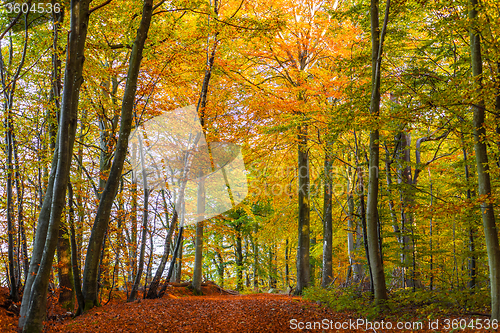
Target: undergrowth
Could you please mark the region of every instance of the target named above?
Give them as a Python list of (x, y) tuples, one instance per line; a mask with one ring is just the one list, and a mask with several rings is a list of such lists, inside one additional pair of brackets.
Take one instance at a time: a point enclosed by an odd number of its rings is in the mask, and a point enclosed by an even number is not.
[(400, 289), (389, 293), (389, 299), (379, 304), (374, 304), (371, 292), (361, 292), (355, 286), (344, 288), (324, 289), (320, 287), (309, 287), (304, 290), (304, 299), (321, 302), (337, 312), (345, 311), (353, 312), (357, 315), (371, 320), (382, 316), (388, 319), (432, 319), (454, 315), (476, 315), (489, 313), (490, 295), (487, 289), (476, 290), (473, 294), (469, 290), (435, 291), (420, 289), (415, 290), (409, 289)]

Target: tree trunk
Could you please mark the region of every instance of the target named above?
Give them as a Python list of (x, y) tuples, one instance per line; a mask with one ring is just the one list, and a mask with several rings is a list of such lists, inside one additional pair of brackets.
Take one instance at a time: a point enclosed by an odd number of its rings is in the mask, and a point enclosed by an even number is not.
[(14, 256), (16, 244), (15, 245), (14, 237), (16, 233), (14, 225), (14, 214), (13, 191), (13, 178), (14, 174), (13, 165), (13, 145), (12, 134), (13, 130), (11, 117), (9, 108), (7, 119), (6, 133), (7, 167), (7, 184), (6, 188), (7, 204), (6, 210), (7, 220), (8, 244), (8, 260), (9, 264), (8, 268), (10, 296), (13, 302), (17, 302), (19, 297), (18, 292), (18, 283), (15, 271), (15, 261)]
[[(180, 241), (179, 252), (177, 260), (175, 262), (174, 281), (174, 282), (179, 283), (181, 282), (182, 272), (182, 267), (183, 247), (183, 239), (181, 236)], [(223, 285), (224, 280), (222, 280), (221, 288)]]
[(237, 288), (238, 292), (243, 290), (243, 260), (242, 245), (241, 226), (242, 228), (241, 222), (238, 222), (238, 224), (236, 227), (236, 241), (235, 258), (236, 258)]
[(357, 265), (356, 260), (355, 254), (355, 250), (354, 235), (356, 231), (356, 225), (354, 217), (354, 202), (353, 197), (350, 191), (347, 198), (348, 210), (347, 230), (348, 228), (347, 239), (348, 255), (349, 265), (348, 276), (346, 280), (349, 282), (351, 272), (354, 273), (353, 281), (357, 282), (359, 279), (357, 272), (355, 274), (355, 265)]
[(321, 284), (323, 288), (327, 287), (333, 282), (332, 263), (332, 221), (332, 169), (333, 159), (331, 155), (331, 145), (329, 144), (325, 148), (324, 173), (325, 180), (324, 191), (323, 216), (323, 253), (322, 282)]
[(491, 320), (500, 320), (500, 252), (498, 236), (493, 205), (490, 200), (491, 192), (491, 185), (488, 161), (487, 146), (485, 140), (486, 134), (486, 130), (484, 126), (485, 118), (485, 107), (482, 88), (482, 67), (480, 27), (477, 26), (477, 10), (479, 6), (478, 0), (470, 0), (469, 7), (469, 17), (471, 21), (470, 36), (472, 73), (478, 99), (472, 107), (473, 115), (473, 127), (474, 145), (476, 156), (476, 164), (478, 179), (478, 195), (485, 198), (481, 203), (481, 210), (488, 258), (491, 294)]
[(68, 223), (65, 221), (60, 224), (57, 248), (58, 266), (58, 275), (60, 292), (58, 301), (61, 306), (68, 311), (72, 312), (74, 308), (74, 297), (73, 278), (71, 262), (71, 254), (70, 235), (68, 231)]
[(72, 0), (71, 5), (71, 25), (68, 40), (68, 46), (63, 94), (61, 107), (56, 150), (54, 151), (51, 175), (48, 188), (40, 214), (30, 266), (30, 273), (23, 298), (19, 323), (24, 332), (36, 332), (42, 329), (46, 306), (48, 284), (58, 237), (59, 225), (65, 202), (66, 188), (68, 184), (72, 153), (77, 124), (77, 115), (80, 87), (83, 81), (82, 73), (84, 58), (84, 53), (89, 15), (89, 0)]
[[(170, 225), (169, 230), (165, 238), (164, 251), (163, 255), (154, 277), (150, 285), (146, 298), (152, 299), (157, 297), (157, 290), (167, 262), (170, 251), (171, 244), (171, 240), (173, 235), (173, 231), (175, 230), (178, 218), (178, 214), (176, 209), (173, 214), (172, 221)], [(168, 212), (163, 188), (162, 190), (162, 195), (165, 213), (166, 221), (168, 221)]]
[[(9, 51), (8, 68), (5, 68), (5, 64), (1, 53), (0, 56), (0, 76), (4, 101), (5, 122), (6, 164), (6, 170), (7, 176), (6, 183), (6, 211), (8, 239), (8, 283), (10, 291), (10, 297), (12, 301), (18, 302), (19, 298), (19, 285), (20, 281), (17, 277), (17, 260), (13, 257), (16, 252), (16, 243), (14, 239), (16, 234), (14, 222), (13, 184), (15, 175), (19, 173), (14, 171), (14, 165), (13, 152), (16, 150), (14, 138), (14, 123), (13, 114), (14, 98), (17, 81), (20, 76), (20, 72), (24, 64), (26, 56), (28, 41), (28, 12), (25, 15), (25, 35), (23, 48), (20, 62), (16, 69), (12, 68), (13, 56), (13, 47), (12, 34), (10, 35), (9, 46)], [(19, 190), (17, 195), (20, 195)], [(12, 76), (9, 75), (11, 71)]]
[(289, 268), (289, 242), (288, 237), (285, 242), (285, 285), (287, 288), (290, 287)]
[(412, 186), (413, 185), (410, 166), (411, 161), (410, 154), (411, 139), (409, 134), (402, 132), (400, 132), (396, 138), (397, 153), (398, 161), (398, 182), (402, 186), (400, 191), (401, 205), (401, 226), (400, 230), (401, 234), (400, 240), (402, 249), (401, 263), (404, 273), (405, 286), (414, 288), (417, 283), (414, 278), (415, 271), (411, 268), (412, 264), (414, 249), (412, 245), (414, 239), (410, 236), (412, 233), (413, 214), (409, 210), (414, 201), (414, 197), (411, 191), (413, 191)]
[[(468, 288), (474, 289), (476, 285), (476, 278), (477, 274), (476, 267), (475, 241), (476, 227), (473, 221), (474, 217), (472, 216), (471, 212), (468, 212), (469, 230), (469, 253), (470, 251), (468, 266), (469, 271), (469, 275)], [(462, 139), (463, 145), (463, 151), (465, 170), (465, 176), (467, 184), (466, 196), (469, 201), (472, 201), (473, 194), (469, 187), (470, 178), (468, 162), (467, 153), (464, 143)]]
[(173, 253), (172, 259), (170, 263), (169, 269), (165, 283), (160, 290), (158, 297), (161, 298), (165, 292), (169, 282), (173, 274), (175, 264), (179, 251), (180, 245), (182, 241), (182, 239), (183, 231), (184, 227), (182, 223), (179, 229), (179, 233), (177, 238), (175, 247)]
[(359, 242), (362, 239), (370, 275), (370, 289), (372, 293), (374, 284), (369, 251), (368, 246), (366, 227), (366, 217), (365, 196), (364, 192), (365, 190), (363, 172), (360, 166), (359, 160), (358, 143), (356, 132), (354, 130), (355, 146), (355, 159), (358, 177), (358, 181), (359, 205), (358, 209), (360, 218), (359, 217), (358, 229), (360, 228), (361, 232), (357, 231), (357, 235), (361, 237), (358, 238)]
[(299, 183), (298, 190), (298, 236), (297, 259), (297, 285), (295, 291), (295, 295), (301, 295), (305, 287), (309, 286), (310, 282), (310, 260), (309, 256), (310, 244), (310, 215), (309, 192), (309, 158), (307, 144), (307, 125), (304, 124), (298, 127), (298, 179)]
[(144, 260), (146, 244), (147, 237), (148, 219), (149, 211), (148, 207), (149, 201), (149, 190), (147, 178), (147, 171), (145, 163), (144, 154), (143, 139), (139, 136), (139, 150), (143, 181), (144, 199), (144, 206), (142, 218), (142, 231), (141, 244), (138, 267), (133, 286), (132, 287), (131, 292), (127, 300), (129, 302), (135, 300), (144, 267)]
[(23, 204), (24, 188), (23, 183), (21, 177), (19, 161), (17, 149), (17, 145), (14, 134), (13, 136), (14, 150), (14, 154), (16, 173), (16, 183), (17, 201), (18, 213), (19, 235), (19, 243), (21, 247), (21, 253), (23, 266), (24, 278), (24, 282), (26, 282), (28, 278), (29, 266), (29, 261), (27, 245), (27, 241), (24, 223), (23, 208)]
[(76, 314), (79, 315), (84, 307), (84, 300), (81, 288), (81, 281), (79, 267), (79, 260), (77, 246), (75, 229), (74, 225), (73, 190), (71, 182), (69, 182), (68, 187), (68, 198), (69, 214), (68, 216), (70, 228), (71, 254), (71, 261), (74, 289), (76, 296), (78, 305), (78, 309)]
[[(373, 277), (373, 284), (375, 300), (377, 302), (387, 298), (385, 278), (381, 254), (379, 250), (378, 223), (378, 214), (377, 210), (378, 202), (379, 180), (379, 130), (376, 124), (375, 128), (371, 130), (370, 135), (369, 179), (368, 184), (367, 207), (367, 234), (368, 248), (370, 259), (371, 272)], [(386, 18), (382, 32), (382, 38), (380, 38), (379, 23), (379, 5), (378, 0), (371, 0), (371, 7), (370, 11), (371, 23), (372, 49), (372, 90), (370, 108), (370, 113), (374, 119), (378, 119), (380, 106), (380, 67), (382, 52), (383, 39), (387, 22), (387, 18), (390, 0), (387, 0)]]
[[(130, 214), (131, 224), (131, 237), (129, 251), (129, 266), (132, 268), (127, 277), (127, 284), (131, 285), (135, 276), (137, 272), (137, 249), (138, 251), (137, 242), (138, 227), (137, 214), (138, 205), (137, 202), (138, 195), (137, 192), (137, 178), (136, 171), (132, 169), (131, 172), (131, 210)], [(135, 142), (132, 145), (132, 160), (135, 161), (137, 160), (137, 148)]]
[(194, 268), (193, 274), (192, 287), (197, 294), (201, 294), (202, 272), (203, 248), (203, 230), (204, 222), (203, 224), (205, 209), (205, 183), (204, 179), (200, 179), (198, 185), (197, 212), (198, 216), (197, 217), (198, 221), (196, 225), (195, 257)]
[(144, 46), (150, 26), (153, 8), (153, 0), (144, 0), (142, 17), (132, 49), (129, 62), (129, 67), (122, 105), (121, 114), (119, 136), (117, 141), (115, 154), (106, 184), (102, 193), (88, 246), (83, 279), (83, 293), (85, 300), (85, 311), (98, 304), (98, 290), (97, 281), (99, 258), (101, 251), (102, 243), (107, 229), (110, 217), (112, 205), (119, 185), (119, 181), (122, 174), (123, 167), (128, 148), (128, 142), (132, 124), (133, 116), (133, 112), (139, 72)]
[(259, 247), (257, 239), (258, 225), (259, 224), (255, 223), (253, 233), (254, 231), (255, 236), (252, 237), (253, 241), (252, 241), (253, 263), (253, 286), (255, 291), (258, 291), (259, 287), (259, 280), (258, 282), (259, 276)]
[[(183, 246), (183, 239), (182, 235), (180, 235), (179, 242), (179, 246), (177, 258), (175, 260), (175, 264), (174, 269), (175, 267), (174, 278), (174, 282), (180, 283), (181, 282), (182, 270), (182, 266)], [(181, 215), (180, 220), (181, 225), (184, 225), (185, 217), (184, 204), (182, 207), (182, 211)]]

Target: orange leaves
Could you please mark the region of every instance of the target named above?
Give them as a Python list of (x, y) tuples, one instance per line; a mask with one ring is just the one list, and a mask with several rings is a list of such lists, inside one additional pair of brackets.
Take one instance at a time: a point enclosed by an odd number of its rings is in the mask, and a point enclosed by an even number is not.
[[(96, 311), (94, 310), (74, 320), (69, 320), (48, 328), (47, 332), (110, 332), (135, 331), (138, 327), (137, 323), (140, 322), (140, 331), (147, 332), (252, 332), (285, 332), (290, 330), (290, 320), (307, 321), (318, 321), (326, 318), (336, 321), (349, 320), (349, 316), (343, 313), (334, 313), (310, 302), (305, 302), (298, 298), (286, 295), (264, 294), (237, 296), (221, 296), (218, 291), (209, 296), (197, 297), (179, 297), (174, 295), (155, 300), (144, 300), (139, 303), (125, 303), (109, 305)], [(183, 286), (175, 289), (185, 289)]]

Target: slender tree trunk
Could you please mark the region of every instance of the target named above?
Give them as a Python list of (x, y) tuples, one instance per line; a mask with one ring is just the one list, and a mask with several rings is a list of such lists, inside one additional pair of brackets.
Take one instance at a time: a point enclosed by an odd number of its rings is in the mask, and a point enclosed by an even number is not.
[(80, 87), (83, 80), (82, 74), (85, 44), (89, 17), (89, 0), (72, 0), (71, 5), (71, 25), (68, 41), (68, 46), (65, 75), (56, 149), (54, 153), (51, 174), (48, 187), (40, 214), (30, 268), (30, 272), (21, 309), (19, 325), (23, 332), (34, 332), (41, 331), (45, 314), (48, 284), (58, 237), (59, 224), (65, 203), (66, 188), (68, 183), (71, 159), (77, 124), (77, 113)]
[(129, 62), (129, 67), (122, 105), (121, 114), (119, 135), (112, 165), (110, 169), (109, 176), (101, 196), (96, 216), (89, 241), (85, 263), (82, 291), (85, 299), (85, 311), (98, 304), (98, 290), (97, 281), (99, 258), (101, 251), (102, 243), (107, 229), (110, 217), (112, 205), (119, 185), (119, 181), (122, 174), (123, 167), (128, 148), (128, 142), (132, 124), (134, 104), (140, 67), (144, 46), (150, 26), (153, 8), (153, 0), (144, 0), (142, 17), (132, 49)]
[(26, 282), (28, 278), (29, 266), (29, 261), (25, 228), (24, 224), (23, 207), (24, 188), (23, 183), (21, 177), (19, 159), (17, 149), (17, 145), (14, 134), (13, 136), (14, 150), (14, 154), (16, 173), (16, 183), (17, 201), (18, 213), (19, 235), (19, 243), (21, 247), (21, 253), (23, 266), (24, 278), (24, 282)]
[[(138, 251), (137, 242), (138, 227), (137, 218), (137, 200), (138, 196), (137, 191), (137, 178), (136, 171), (132, 169), (131, 172), (132, 181), (131, 182), (131, 210), (130, 214), (131, 222), (131, 239), (129, 253), (132, 253), (129, 257), (129, 266), (131, 267), (131, 271), (127, 278), (128, 279), (127, 283), (131, 285), (133, 280), (137, 272), (137, 249)], [(137, 161), (137, 148), (135, 142), (132, 145), (132, 160)]]
[[(183, 239), (182, 235), (180, 235), (179, 242), (179, 246), (177, 258), (174, 261), (175, 265), (174, 280), (175, 282), (180, 283), (181, 281), (182, 271), (182, 267), (183, 245)], [(181, 225), (184, 225), (185, 219), (185, 212), (184, 203), (183, 203), (181, 212), (180, 221)]]
[(274, 244), (271, 244), (268, 249), (268, 270), (269, 284), (269, 288), (274, 289), (277, 287), (277, 277), (276, 279), (277, 273), (277, 268), (275, 262), (275, 251)]
[[(383, 264), (378, 244), (379, 244), (377, 225), (378, 217), (377, 209), (378, 203), (379, 179), (379, 131), (377, 125), (370, 131), (370, 145), (369, 176), (367, 202), (367, 232), (368, 250), (370, 255), (371, 271), (373, 278), (373, 284), (375, 300), (377, 302), (387, 298), (387, 294)], [(387, 22), (387, 18), (389, 7), (389, 0), (387, 2), (386, 17), (382, 33), (382, 38), (380, 38), (378, 0), (371, 0), (371, 7), (370, 11), (371, 23), (372, 49), (372, 91), (370, 107), (370, 114), (377, 120), (379, 116), (380, 100), (380, 67), (382, 52), (383, 39)]]
[[(310, 256), (310, 286), (315, 286), (316, 284), (316, 266), (317, 266), (316, 262), (316, 258)], [(312, 236), (310, 236), (310, 250), (314, 248), (316, 245), (316, 236), (314, 235)]]
[(183, 231), (184, 227), (182, 223), (179, 229), (179, 233), (177, 238), (175, 247), (173, 252), (172, 259), (170, 263), (169, 270), (167, 275), (165, 284), (162, 287), (159, 292), (158, 297), (161, 298), (165, 292), (168, 285), (172, 277), (174, 270), (175, 263), (179, 252), (180, 245), (182, 241), (182, 239)]
[(357, 253), (359, 249), (362, 245), (362, 230), (359, 223), (355, 217), (355, 206), (353, 194), (355, 183), (356, 182), (351, 180), (351, 169), (349, 166), (348, 179), (348, 187), (349, 191), (347, 195), (348, 217), (348, 252), (350, 267), (350, 269), (353, 274), (352, 280), (355, 284), (362, 280), (363, 274), (363, 267), (359, 261)]
[(299, 180), (298, 189), (298, 237), (297, 260), (297, 285), (295, 291), (295, 295), (301, 295), (305, 287), (309, 286), (310, 282), (310, 259), (309, 255), (310, 245), (310, 216), (309, 193), (309, 159), (307, 143), (307, 125), (304, 124), (298, 127), (298, 182)]
[[(387, 148), (386, 149), (386, 161), (385, 159), (386, 172), (387, 194), (389, 199), (388, 201), (393, 227), (394, 232), (397, 234), (400, 232), (398, 224), (397, 217), (394, 207), (394, 202), (391, 189), (392, 183), (391, 159), (390, 154)], [(399, 241), (399, 235), (398, 237), (398, 243)]]
[[(19, 299), (19, 287), (20, 279), (17, 278), (17, 260), (13, 257), (16, 252), (16, 243), (14, 239), (16, 234), (14, 218), (13, 185), (15, 176), (13, 152), (16, 150), (14, 138), (14, 124), (13, 113), (14, 99), (17, 81), (20, 76), (20, 72), (24, 64), (26, 56), (28, 41), (28, 12), (25, 15), (25, 33), (24, 44), (19, 65), (14, 69), (12, 64), (14, 55), (12, 33), (9, 38), (8, 55), (9, 53), (7, 68), (4, 62), (2, 54), (0, 54), (0, 76), (2, 89), (2, 93), (4, 98), (5, 125), (6, 163), (6, 198), (6, 208), (8, 248), (8, 283), (10, 291), (10, 298), (16, 303)], [(21, 195), (18, 191), (17, 196)], [(12, 76), (9, 75), (11, 70)]]
[(242, 226), (240, 221), (236, 227), (236, 247), (235, 252), (236, 256), (236, 262), (237, 284), (237, 290), (242, 292), (243, 288), (243, 262), (242, 243), (241, 228)]
[(201, 294), (202, 272), (203, 248), (203, 232), (205, 208), (205, 180), (200, 178), (198, 185), (197, 211), (198, 217), (198, 221), (196, 225), (195, 257), (194, 268), (193, 274), (192, 287), (197, 294)]
[[(373, 285), (374, 287), (372, 270), (370, 258), (370, 253), (368, 247), (366, 224), (365, 192), (364, 179), (363, 172), (360, 166), (359, 159), (358, 144), (356, 132), (354, 130), (355, 146), (355, 158), (358, 177), (358, 181), (359, 187), (358, 186), (359, 200), (359, 208), (360, 224), (359, 222), (361, 229), (362, 233), (358, 232), (357, 234), (362, 236), (365, 253), (367, 260), (370, 276), (370, 289), (373, 294)], [(361, 237), (357, 238), (360, 239)]]
[(84, 307), (84, 300), (81, 288), (81, 281), (79, 267), (79, 262), (77, 246), (75, 231), (74, 222), (74, 213), (73, 190), (71, 182), (68, 185), (68, 198), (69, 214), (68, 216), (70, 228), (71, 254), (71, 261), (74, 289), (76, 296), (78, 305), (78, 309), (76, 314), (79, 315)]
[(289, 268), (289, 241), (287, 237), (285, 244), (285, 284), (287, 288), (290, 287)]
[(324, 170), (325, 176), (324, 194), (323, 215), (323, 253), (322, 282), (321, 284), (323, 288), (327, 287), (333, 282), (332, 263), (332, 233), (333, 235), (332, 226), (332, 169), (333, 159), (331, 155), (331, 144), (328, 144), (325, 150)]
[[(173, 214), (172, 221), (170, 225), (169, 230), (165, 238), (164, 251), (163, 255), (154, 277), (150, 285), (146, 298), (152, 299), (157, 297), (157, 290), (160, 283), (160, 280), (166, 265), (170, 251), (171, 244), (171, 240), (177, 223), (178, 218), (178, 214), (176, 209)], [(167, 206), (165, 198), (164, 190), (162, 188), (162, 195), (165, 213), (166, 222), (168, 220), (168, 213)]]
[[(197, 293), (201, 293), (202, 268), (203, 252), (203, 230), (204, 224), (202, 219), (200, 219), (205, 212), (205, 192), (204, 179), (200, 179), (198, 186), (198, 221), (196, 225), (196, 233), (195, 256), (194, 270), (193, 274), (192, 287)], [(210, 39), (208, 35), (207, 40), (207, 60), (200, 98), (198, 101), (197, 110), (202, 128), (206, 137), (206, 120), (205, 111), (207, 100), (208, 90), (216, 53), (218, 43), (217, 34), (214, 37), (215, 41), (211, 52), (210, 54), (208, 42)], [(215, 15), (217, 16), (219, 7), (218, 0), (215, 0), (213, 7)], [(208, 19), (210, 23), (210, 15)]]
[(254, 233), (252, 245), (253, 245), (253, 276), (253, 284), (255, 291), (258, 291), (259, 287), (259, 280), (258, 282), (259, 276), (259, 247), (257, 239), (258, 225), (259, 224), (255, 223), (253, 233)]
[(413, 191), (412, 186), (413, 185), (410, 166), (411, 161), (410, 154), (411, 139), (409, 134), (400, 131), (396, 139), (396, 144), (399, 148), (397, 150), (398, 162), (398, 183), (402, 186), (400, 190), (401, 210), (401, 236), (400, 238), (402, 250), (401, 263), (404, 273), (405, 286), (414, 288), (417, 284), (414, 278), (415, 271), (412, 268), (412, 259), (414, 262), (414, 256), (413, 239), (411, 236), (413, 228), (413, 215), (410, 208), (414, 201), (414, 197), (411, 191)]
[(473, 115), (473, 127), (474, 145), (476, 156), (476, 163), (478, 179), (478, 195), (485, 198), (481, 204), (482, 217), (487, 251), (490, 276), (491, 300), (491, 320), (500, 320), (500, 249), (493, 205), (489, 199), (491, 195), (491, 185), (488, 161), (487, 146), (485, 140), (486, 134), (486, 130), (484, 126), (485, 118), (485, 107), (482, 86), (482, 67), (480, 27), (478, 27), (477, 17), (479, 4), (477, 0), (470, 0), (469, 5), (469, 17), (471, 21), (470, 36), (472, 73), (478, 99), (472, 107)]
[[(388, 203), (394, 232), (397, 238), (398, 243), (402, 244), (402, 238), (400, 229), (398, 223), (397, 215), (394, 207), (394, 203), (391, 190), (392, 182), (392, 173), (391, 169), (392, 159), (388, 149), (386, 145), (385, 149), (386, 155), (385, 165), (386, 171), (386, 179), (387, 187)], [(404, 251), (401, 249), (401, 253)]]
[(149, 201), (149, 188), (147, 178), (147, 171), (145, 163), (144, 154), (144, 150), (141, 136), (139, 138), (139, 146), (140, 160), (142, 172), (143, 181), (144, 199), (144, 206), (142, 220), (142, 231), (141, 244), (138, 267), (133, 286), (132, 287), (131, 292), (127, 300), (129, 302), (135, 300), (137, 292), (139, 286), (143, 271), (144, 267), (144, 260), (146, 244), (147, 237), (148, 219), (149, 211), (148, 207)]
[(431, 172), (429, 168), (428, 170), (430, 186), (430, 199), (431, 211), (431, 215), (429, 223), (429, 242), (430, 264), (430, 285), (429, 287), (431, 291), (433, 290), (434, 286), (434, 262), (433, 241), (433, 207), (433, 185), (432, 181)]
[[(181, 282), (182, 272), (182, 267), (183, 247), (183, 239), (181, 236), (180, 241), (179, 252), (177, 260), (176, 259), (175, 263), (174, 282), (179, 283)], [(224, 280), (222, 278), (222, 282), (221, 287), (223, 287)]]
[(14, 175), (13, 164), (13, 145), (12, 134), (13, 130), (11, 117), (9, 109), (9, 114), (7, 117), (6, 136), (7, 158), (7, 184), (6, 188), (7, 204), (7, 221), (8, 243), (9, 281), (10, 297), (13, 302), (17, 302), (19, 297), (18, 292), (18, 283), (15, 271), (15, 261), (14, 256), (16, 244), (15, 245), (14, 237), (16, 233), (14, 225), (14, 213), (13, 190), (13, 179)]
[(67, 221), (65, 221), (60, 224), (57, 248), (58, 266), (58, 275), (60, 291), (58, 302), (65, 309), (72, 312), (74, 308), (74, 297), (73, 278), (71, 260), (71, 254), (70, 235)]

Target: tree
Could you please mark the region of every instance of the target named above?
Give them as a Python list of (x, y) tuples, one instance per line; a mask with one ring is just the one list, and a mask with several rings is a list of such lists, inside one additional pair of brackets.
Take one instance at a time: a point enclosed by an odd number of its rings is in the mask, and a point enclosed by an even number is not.
[(83, 285), (82, 292), (85, 299), (85, 311), (91, 308), (98, 304), (98, 291), (97, 280), (99, 259), (103, 241), (108, 225), (112, 207), (122, 173), (124, 163), (128, 148), (128, 141), (132, 126), (134, 104), (140, 67), (145, 43), (151, 22), (153, 10), (153, 0), (145, 0), (143, 6), (141, 19), (135, 40), (133, 44), (129, 62), (129, 68), (122, 102), (119, 134), (114, 157), (104, 189), (102, 193), (88, 246), (83, 279)]
[(490, 276), (491, 300), (491, 319), (500, 320), (500, 250), (493, 204), (488, 200), (492, 193), (488, 161), (487, 145), (485, 141), (486, 132), (485, 127), (485, 106), (483, 94), (482, 79), (483, 72), (482, 67), (481, 44), (481, 36), (480, 29), (478, 25), (478, 18), (479, 2), (476, 0), (470, 0), (469, 5), (469, 17), (471, 21), (470, 36), (472, 76), (477, 94), (477, 99), (472, 106), (473, 120), (474, 149), (476, 154), (476, 167), (478, 179), (478, 194), (482, 197), (481, 202), (481, 208), (484, 232), (486, 240), (486, 244)]
[[(381, 254), (379, 248), (378, 215), (379, 169), (379, 130), (376, 125), (370, 132), (370, 148), (369, 171), (368, 192), (367, 199), (366, 226), (369, 257), (375, 297), (376, 301), (387, 299), (387, 295), (384, 270)], [(384, 23), (381, 33), (379, 30), (379, 4), (378, 0), (372, 0), (370, 11), (372, 50), (372, 87), (370, 105), (370, 113), (376, 121), (380, 111), (380, 91), (382, 51), (385, 34), (387, 26), (390, 4), (390, 0), (387, 0)]]
[(72, 0), (71, 5), (71, 31), (68, 42), (65, 75), (56, 146), (54, 151), (50, 178), (43, 204), (39, 217), (33, 253), (30, 265), (30, 275), (25, 287), (20, 315), (19, 326), (24, 332), (41, 331), (45, 313), (47, 289), (55, 250), (57, 243), (61, 216), (65, 203), (66, 190), (69, 178), (71, 159), (77, 124), (77, 115), (80, 87), (83, 81), (82, 74), (88, 22), (90, 13), (88, 0)]

